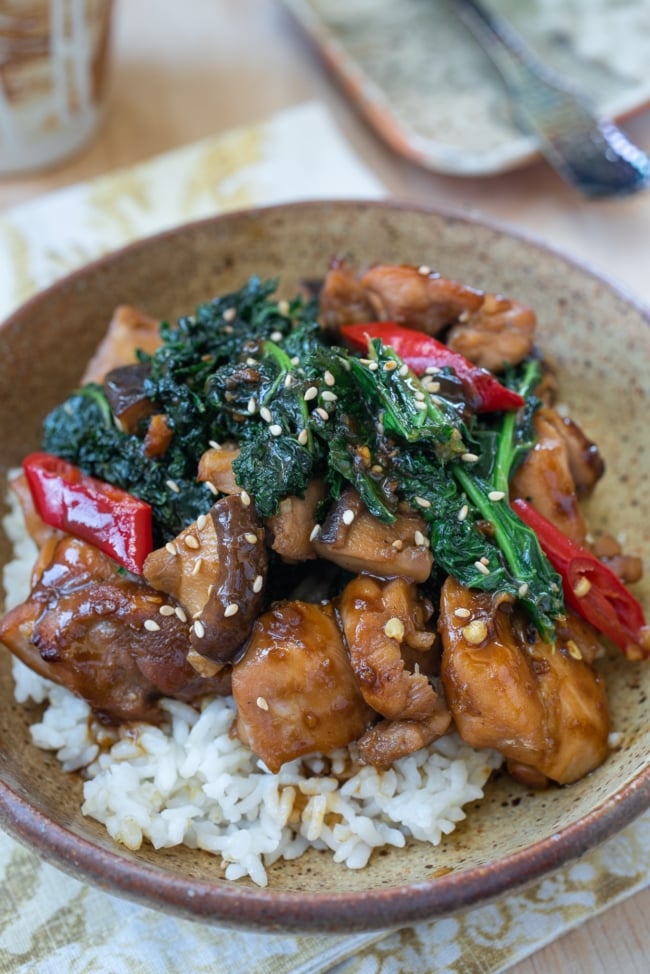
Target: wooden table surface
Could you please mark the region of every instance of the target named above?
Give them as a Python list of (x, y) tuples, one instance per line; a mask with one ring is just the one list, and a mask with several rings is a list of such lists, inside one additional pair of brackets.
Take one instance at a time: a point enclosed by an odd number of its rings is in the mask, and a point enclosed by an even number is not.
[[(480, 179), (443, 176), (426, 172), (401, 159), (379, 141), (343, 98), (312, 49), (281, 6), (272, 0), (117, 0), (113, 53), (112, 90), (106, 121), (92, 144), (68, 163), (34, 176), (0, 179), (0, 210), (58, 188), (133, 163), (200, 138), (264, 118), (267, 114), (306, 100), (319, 99), (327, 105), (347, 139), (395, 197), (425, 203), (457, 206), (506, 222), (595, 267), (650, 307), (650, 274), (648, 270), (650, 227), (650, 192), (620, 201), (584, 202), (541, 162), (512, 173)], [(650, 952), (650, 924), (643, 918), (650, 909), (650, 893), (650, 888), (573, 931), (510, 970), (515, 974), (597, 974), (614, 969), (622, 974), (646, 974)], [(650, 110), (627, 122), (627, 132), (641, 145), (650, 150)]]

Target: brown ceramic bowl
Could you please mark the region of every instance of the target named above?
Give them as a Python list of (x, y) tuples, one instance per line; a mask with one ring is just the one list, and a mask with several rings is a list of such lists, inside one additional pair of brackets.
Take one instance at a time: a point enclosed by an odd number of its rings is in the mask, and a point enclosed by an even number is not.
[[(73, 387), (117, 303), (128, 302), (165, 318), (192, 310), (195, 302), (241, 285), (250, 273), (280, 277), (282, 293), (291, 295), (301, 278), (321, 275), (331, 254), (348, 254), (357, 260), (426, 264), (469, 284), (511, 295), (531, 304), (539, 314), (539, 344), (557, 363), (561, 397), (604, 452), (609, 468), (588, 509), (591, 525), (625, 535), (630, 553), (650, 552), (650, 473), (647, 446), (647, 407), (650, 391), (650, 331), (648, 314), (592, 272), (534, 242), (462, 216), (380, 203), (302, 203), (232, 214), (186, 226), (136, 244), (79, 271), (28, 302), (3, 325), (0, 334), (0, 392), (1, 465), (3, 472), (38, 444), (41, 417)], [(186, 917), (259, 929), (346, 930), (391, 927), (456, 911), (513, 889), (578, 856), (627, 824), (650, 805), (650, 726), (645, 699), (650, 695), (650, 665), (627, 663), (614, 651), (604, 663), (614, 724), (623, 742), (600, 769), (573, 786), (532, 793), (503, 776), (490, 783), (485, 801), (469, 808), (466, 821), (436, 849), (416, 842), (374, 857), (367, 869), (355, 872), (333, 864), (330, 854), (313, 852), (296, 861), (273, 866), (267, 889), (220, 879), (218, 862), (209, 854), (145, 847), (135, 854), (115, 845), (101, 827), (80, 814), (81, 781), (61, 771), (54, 758), (30, 745), (28, 727), (36, 712), (14, 704), (8, 652), (0, 655), (0, 818), (5, 828), (59, 866), (110, 891)], [(650, 607), (650, 567), (636, 594)]]

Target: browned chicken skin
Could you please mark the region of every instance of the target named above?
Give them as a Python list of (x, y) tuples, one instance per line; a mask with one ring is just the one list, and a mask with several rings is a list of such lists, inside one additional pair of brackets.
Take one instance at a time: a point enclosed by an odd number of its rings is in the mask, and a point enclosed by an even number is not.
[(471, 746), (493, 748), (505, 755), (512, 773), (528, 784), (540, 784), (547, 778), (561, 784), (573, 782), (600, 765), (607, 756), (610, 726), (604, 683), (582, 656), (580, 648), (581, 629), (577, 626), (571, 631), (569, 619), (555, 647), (541, 641), (538, 635), (527, 628), (526, 620), (507, 602), (496, 608), (491, 594), (468, 590), (449, 577), (443, 587), (439, 625), (443, 646), (441, 676), (447, 700), (460, 736)]
[(232, 684), (237, 710), (237, 734), (273, 771), (277, 771), (286, 761), (315, 752), (327, 752), (357, 740), (374, 717), (358, 689), (331, 605), (318, 605), (297, 601), (277, 604), (256, 621), (245, 655), (233, 668)]
[(114, 562), (90, 545), (68, 536), (53, 538), (43, 550), (39, 565), (40, 576), (27, 601), (13, 609), (0, 622), (0, 640), (22, 661), (43, 676), (67, 687), (86, 700), (99, 716), (109, 721), (142, 720), (156, 722), (160, 716), (155, 702), (163, 695), (190, 701), (210, 693), (229, 693), (229, 676), (227, 671), (210, 680), (200, 678), (186, 660), (189, 644), (187, 623), (175, 613), (175, 604), (132, 576), (120, 575)]

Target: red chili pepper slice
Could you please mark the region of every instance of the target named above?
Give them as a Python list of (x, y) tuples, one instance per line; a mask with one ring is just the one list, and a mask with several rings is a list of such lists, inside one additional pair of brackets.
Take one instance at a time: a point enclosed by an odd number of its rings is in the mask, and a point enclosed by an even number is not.
[(522, 499), (515, 499), (511, 505), (521, 519), (535, 532), (544, 552), (555, 569), (562, 577), (566, 604), (618, 646), (629, 659), (650, 658), (650, 629), (647, 625), (642, 607), (617, 576), (592, 553), (564, 535), (557, 527)]
[(37, 512), (48, 525), (69, 533), (94, 545), (131, 572), (142, 574), (145, 559), (152, 549), (152, 511), (150, 505), (119, 488), (88, 475), (72, 464), (51, 454), (37, 452), (29, 455), (22, 462)]
[(524, 399), (517, 393), (503, 386), (489, 371), (474, 364), (436, 339), (416, 330), (402, 326), (394, 322), (386, 321), (343, 325), (340, 330), (344, 339), (354, 350), (363, 352), (367, 350), (369, 340), (379, 338), (385, 344), (391, 346), (394, 351), (417, 375), (421, 375), (430, 367), (452, 367), (459, 379), (469, 388), (477, 404), (476, 412), (486, 412), (517, 409), (524, 405)]

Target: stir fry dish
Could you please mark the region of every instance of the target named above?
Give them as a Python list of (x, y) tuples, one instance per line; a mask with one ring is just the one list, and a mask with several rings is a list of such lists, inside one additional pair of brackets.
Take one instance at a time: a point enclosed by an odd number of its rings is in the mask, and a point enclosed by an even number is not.
[(632, 662), (650, 656), (650, 628), (627, 585), (640, 579), (643, 565), (608, 535), (590, 538), (582, 506), (605, 471), (598, 447), (557, 405), (555, 376), (535, 344), (536, 314), (522, 303), (445, 278), (428, 267), (376, 265), (360, 271), (335, 257), (321, 279), (308, 282), (292, 300), (276, 298), (277, 282), (249, 279), (240, 290), (217, 297), (173, 323), (155, 321), (134, 308), (119, 308), (78, 389), (44, 419), (42, 451), (30, 454), (11, 482), (39, 551), (28, 598), (0, 621), (0, 641), (29, 668), (81, 696), (104, 723), (161, 722), (163, 697), (193, 703), (209, 696), (232, 696), (236, 707), (235, 733), (273, 772), (297, 757), (355, 744), (361, 762), (383, 769), (454, 730), (467, 745), (499, 751), (511, 775), (531, 787), (574, 782), (606, 760), (611, 732), (605, 684), (596, 666), (609, 640)]

